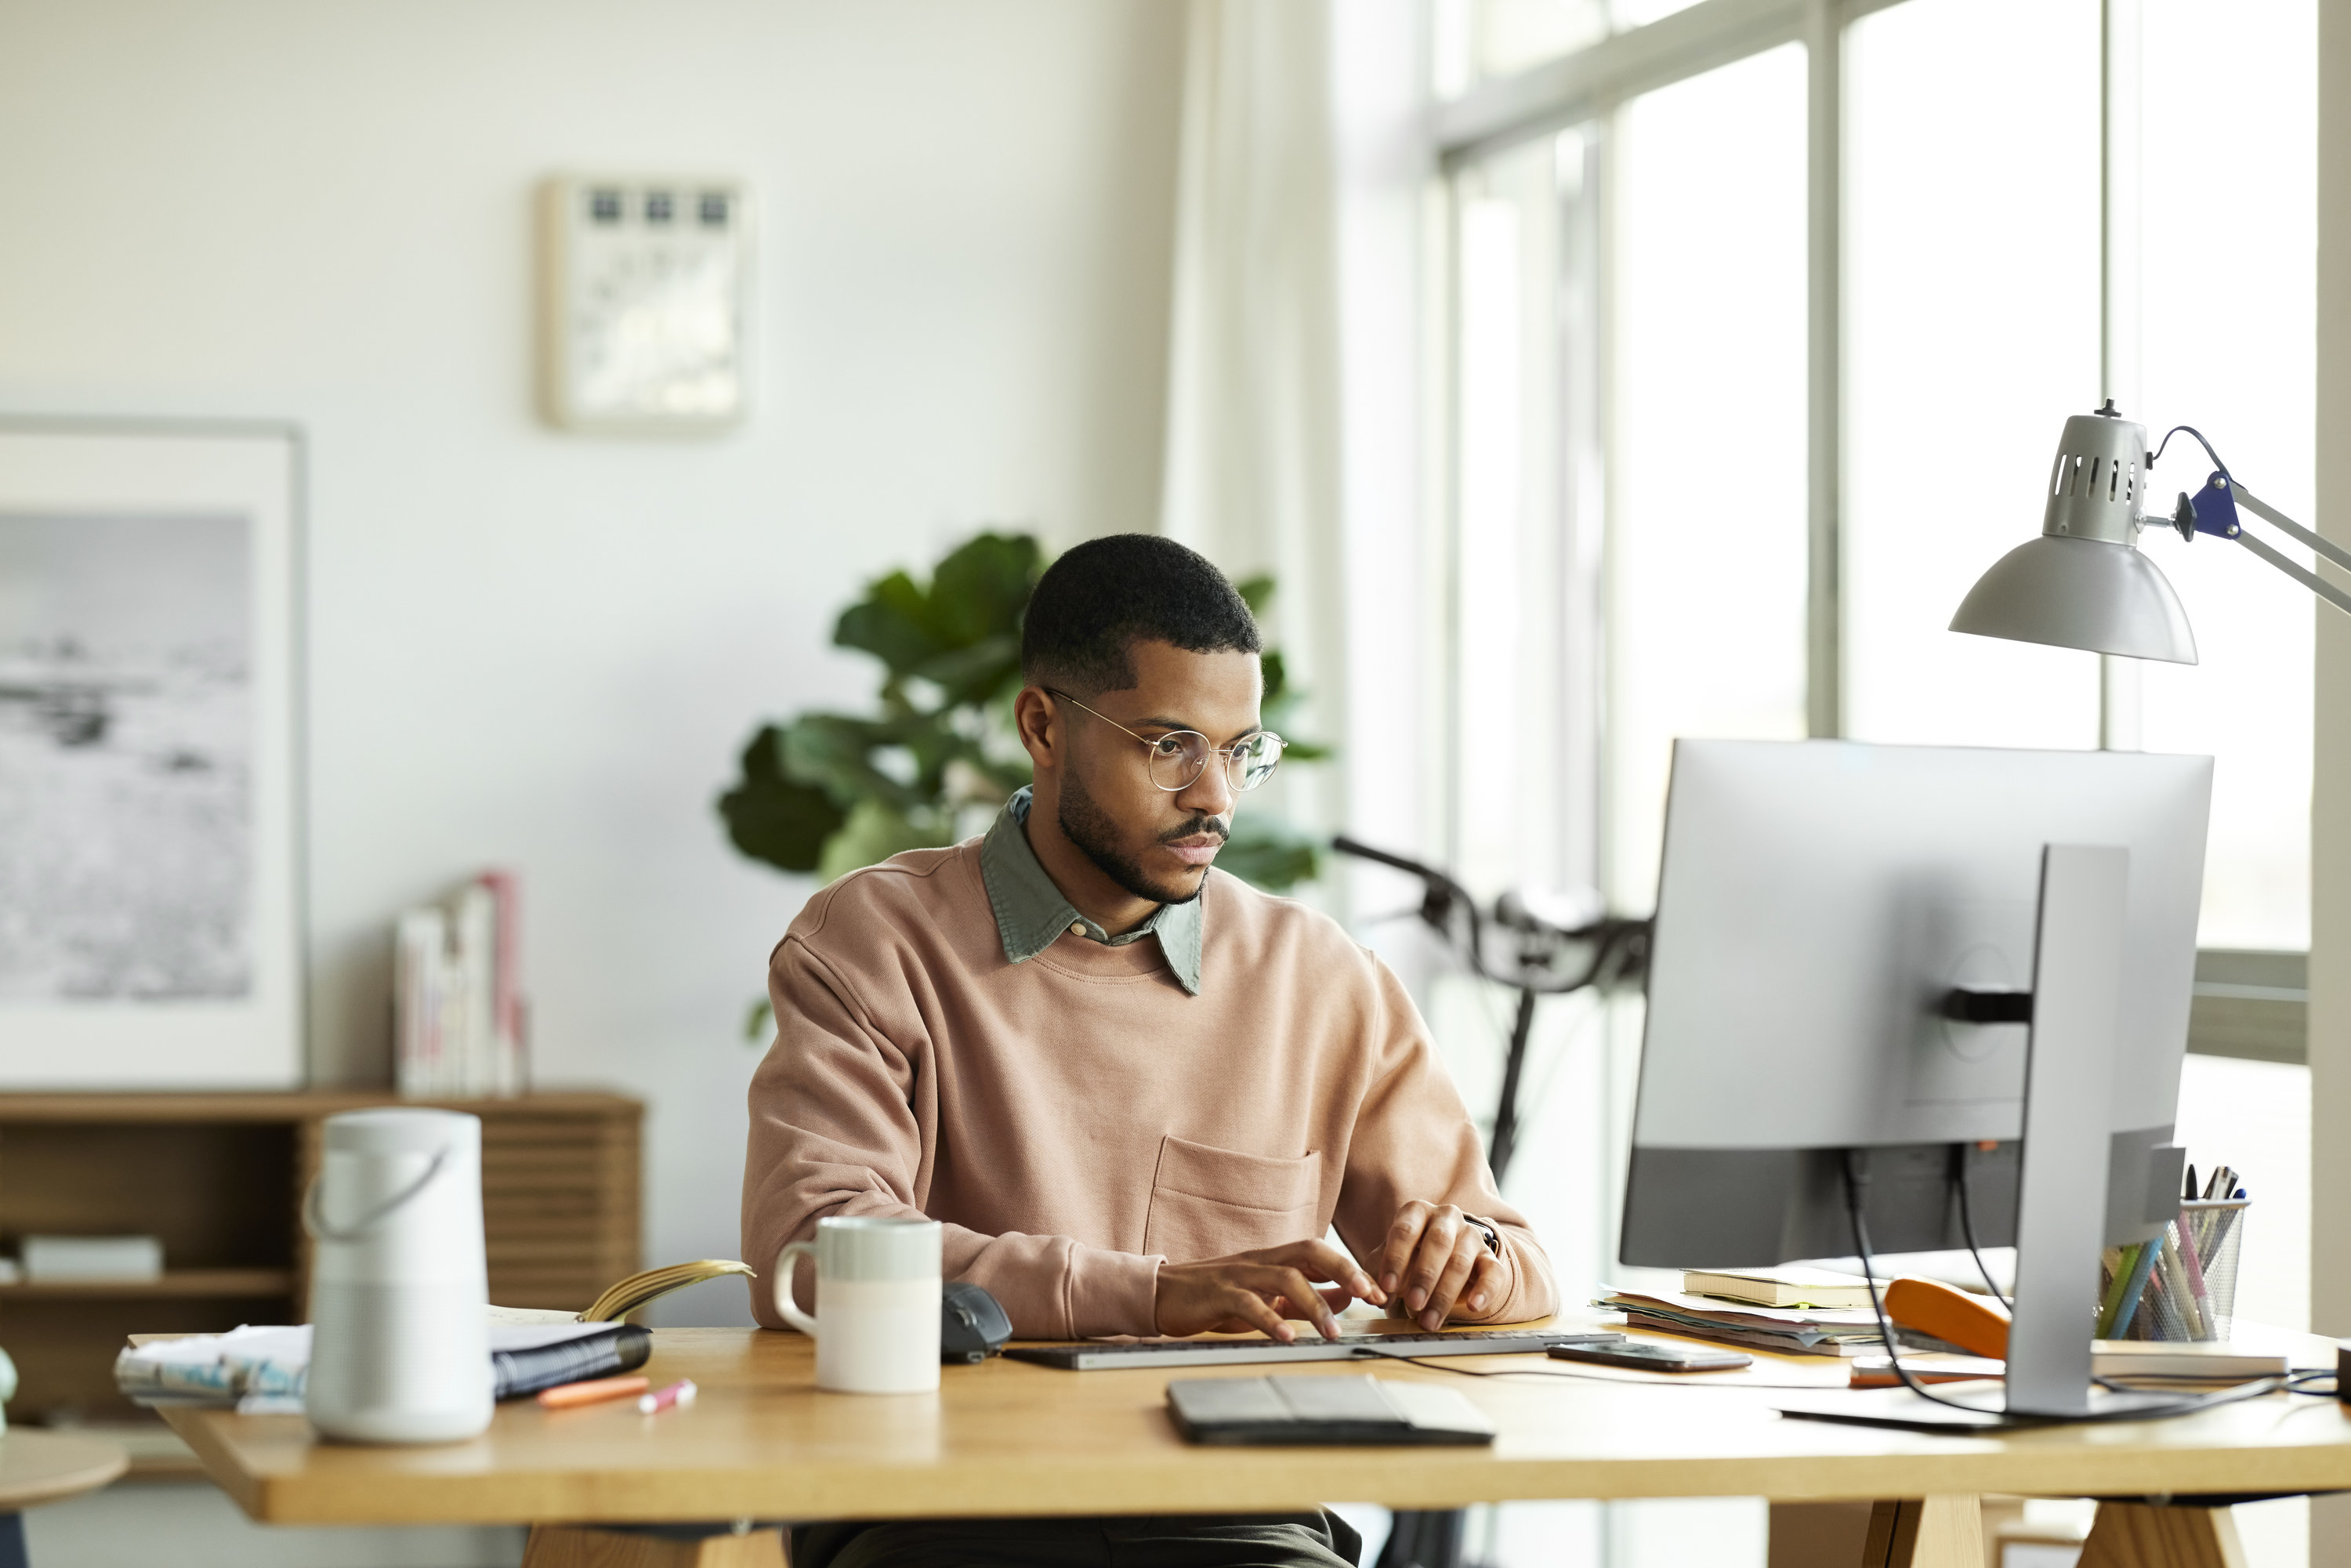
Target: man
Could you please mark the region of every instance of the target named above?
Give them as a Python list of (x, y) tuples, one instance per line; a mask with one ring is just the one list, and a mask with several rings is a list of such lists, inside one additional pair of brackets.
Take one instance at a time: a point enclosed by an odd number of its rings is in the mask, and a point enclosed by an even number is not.
[[(1423, 1324), (1541, 1318), (1557, 1305), (1547, 1260), (1523, 1220), (1499, 1198), (1474, 1130), (1402, 985), (1328, 917), (1212, 871), (1241, 794), (1272, 772), (1282, 744), (1260, 725), (1259, 632), (1240, 597), (1207, 560), (1164, 538), (1129, 534), (1077, 546), (1044, 573), (1027, 612), (1015, 719), (1035, 774), (980, 841), (907, 853), (839, 880), (811, 899), (772, 955), (769, 981), (779, 1036), (751, 1085), (743, 1256), (762, 1267), (827, 1214), (925, 1215), (945, 1223), (945, 1271), (995, 1293), (1021, 1337), (1053, 1339), (1254, 1328), (1290, 1341), (1297, 1318), (1333, 1335), (1333, 1312), (1359, 1298)], [(795, 1542), (795, 1568), (922, 1561), (1055, 1563), (1138, 1561), (1174, 1541), (1169, 1562), (1332, 1564), (1344, 1525), (1309, 1515), (1287, 1521), (1038, 1521), (827, 1529)], [(1408, 768), (1414, 738), (1403, 733), (1355, 742), (1358, 766)], [(751, 1292), (762, 1322), (778, 1327), (765, 1285)]]

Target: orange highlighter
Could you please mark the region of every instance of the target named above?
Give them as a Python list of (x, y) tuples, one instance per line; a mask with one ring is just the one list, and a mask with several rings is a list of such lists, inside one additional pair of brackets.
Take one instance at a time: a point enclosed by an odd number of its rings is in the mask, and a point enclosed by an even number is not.
[(643, 1395), (650, 1386), (650, 1378), (643, 1375), (628, 1375), (579, 1382), (542, 1390), (536, 1396), (538, 1405), (550, 1409), (571, 1407)]

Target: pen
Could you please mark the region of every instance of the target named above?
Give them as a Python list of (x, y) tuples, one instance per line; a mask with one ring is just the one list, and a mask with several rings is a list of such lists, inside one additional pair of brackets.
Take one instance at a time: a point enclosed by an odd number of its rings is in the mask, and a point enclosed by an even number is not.
[(654, 1393), (646, 1393), (638, 1399), (637, 1407), (641, 1414), (651, 1415), (674, 1406), (689, 1406), (694, 1402), (698, 1391), (695, 1384), (690, 1379), (682, 1379)]
[(612, 1377), (580, 1382), (542, 1390), (537, 1396), (538, 1403), (548, 1408), (564, 1408), (639, 1395), (650, 1387), (650, 1379), (643, 1375)]

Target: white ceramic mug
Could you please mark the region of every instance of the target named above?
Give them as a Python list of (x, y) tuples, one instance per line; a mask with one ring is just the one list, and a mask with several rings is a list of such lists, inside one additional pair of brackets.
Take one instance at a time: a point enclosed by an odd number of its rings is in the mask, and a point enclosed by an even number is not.
[[(831, 1391), (877, 1394), (935, 1392), (940, 1381), (942, 1226), (935, 1220), (855, 1216), (820, 1218), (816, 1241), (789, 1242), (778, 1255), (771, 1280), (778, 1313), (791, 1326), (817, 1340), (817, 1386)], [(817, 1276), (815, 1316), (801, 1312), (792, 1295), (795, 1263), (801, 1255), (813, 1257)]]

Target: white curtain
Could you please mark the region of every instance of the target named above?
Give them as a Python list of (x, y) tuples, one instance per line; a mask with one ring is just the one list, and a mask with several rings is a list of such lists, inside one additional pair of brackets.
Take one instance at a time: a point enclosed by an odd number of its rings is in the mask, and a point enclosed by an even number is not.
[[(1311, 695), (1296, 728), (1333, 742), (1345, 710), (1340, 464), (1341, 414), (1334, 173), (1326, 0), (1189, 0), (1161, 531), (1207, 555), (1237, 580), (1270, 572), (1278, 590), (1266, 631), (1282, 650), (1292, 683)], [(1341, 765), (1284, 771), (1273, 806), (1302, 830), (1327, 832), (1341, 826)]]

